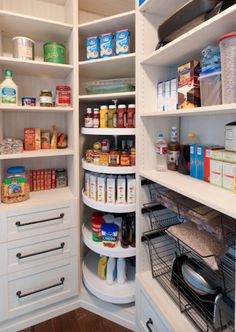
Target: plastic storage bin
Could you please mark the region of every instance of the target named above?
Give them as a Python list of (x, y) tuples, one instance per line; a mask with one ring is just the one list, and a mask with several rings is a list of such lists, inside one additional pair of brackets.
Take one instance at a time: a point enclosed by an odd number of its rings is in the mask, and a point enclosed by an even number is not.
[(222, 98), (221, 77), (221, 72), (215, 72), (209, 74), (203, 75), (202, 74), (199, 78), (200, 83), (201, 99), (201, 104), (202, 106), (206, 106), (217, 105), (222, 104)]
[(231, 32), (231, 33), (221, 36), (220, 41), (219, 39), (219, 44), (221, 55), (222, 77), (222, 99), (224, 104), (231, 103), (236, 103), (236, 32)]
[(93, 94), (112, 93), (125, 92), (134, 91), (135, 89), (135, 80), (132, 78), (123, 78), (119, 79), (112, 79), (104, 80), (92, 81), (85, 84), (86, 92), (89, 94)]

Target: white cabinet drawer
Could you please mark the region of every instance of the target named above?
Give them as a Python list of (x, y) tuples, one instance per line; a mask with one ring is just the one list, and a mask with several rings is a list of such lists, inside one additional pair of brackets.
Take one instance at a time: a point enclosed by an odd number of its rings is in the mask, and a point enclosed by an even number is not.
[(40, 267), (35, 268), (31, 274), (27, 274), (23, 272), (19, 273), (15, 273), (8, 276), (4, 276), (0, 278), (0, 320), (4, 320), (12, 318), (55, 303), (64, 300), (73, 296), (78, 295), (78, 269), (77, 256), (70, 259), (66, 259)]
[(5, 243), (1, 244), (0, 259), (0, 275), (16, 272), (23, 270), (29, 269), (41, 264), (45, 264), (56, 260), (61, 259), (72, 256), (77, 255), (77, 229), (71, 229), (63, 231), (40, 235), (36, 237), (27, 238), (23, 240), (18, 240)]
[(16, 214), (6, 215), (3, 221), (4, 225), (2, 227), (2, 234), (0, 235), (0, 239), (2, 242), (7, 241), (14, 240), (46, 233), (62, 230), (76, 225), (76, 216), (75, 207), (72, 201), (71, 204), (64, 205), (60, 206), (47, 208), (43, 207), (33, 211), (26, 211)]

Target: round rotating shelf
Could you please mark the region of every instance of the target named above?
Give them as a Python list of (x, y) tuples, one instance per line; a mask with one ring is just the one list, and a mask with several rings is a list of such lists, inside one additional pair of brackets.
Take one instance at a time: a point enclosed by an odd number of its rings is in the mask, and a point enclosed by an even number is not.
[(87, 206), (97, 210), (105, 212), (118, 213), (126, 213), (135, 212), (136, 206), (135, 204), (123, 205), (119, 205), (105, 204), (98, 202), (97, 202), (87, 197), (83, 189), (82, 193), (82, 197), (84, 204), (88, 205)]
[(101, 166), (95, 165), (91, 163), (87, 163), (83, 158), (82, 161), (82, 165), (83, 169), (94, 172), (108, 174), (133, 174), (136, 172), (136, 168), (131, 166), (123, 167), (117, 167), (105, 166)]
[(100, 135), (107, 136), (105, 135), (111, 136), (109, 135), (113, 136), (126, 135), (126, 136), (131, 135), (135, 135), (135, 128), (87, 128), (83, 127), (81, 131), (82, 134), (91, 135)]
[(102, 242), (96, 242), (92, 240), (92, 227), (90, 222), (85, 223), (87, 224), (83, 224), (82, 229), (83, 241), (86, 245), (89, 248), (94, 252), (95, 252), (101, 255), (105, 255), (105, 256), (118, 258), (119, 257), (132, 257), (136, 255), (136, 248), (133, 248), (129, 246), (128, 248), (122, 248), (119, 241), (116, 247), (112, 248), (105, 247)]
[(89, 252), (85, 258), (83, 264), (82, 271), (83, 269), (83, 280), (85, 285), (90, 292), (97, 297), (104, 301), (116, 304), (126, 304), (134, 302), (135, 298), (135, 268), (129, 265), (127, 267), (127, 282), (121, 285), (115, 282), (115, 283), (111, 285), (107, 284), (105, 280), (100, 279), (97, 275), (97, 270), (99, 258), (99, 255), (93, 252)]

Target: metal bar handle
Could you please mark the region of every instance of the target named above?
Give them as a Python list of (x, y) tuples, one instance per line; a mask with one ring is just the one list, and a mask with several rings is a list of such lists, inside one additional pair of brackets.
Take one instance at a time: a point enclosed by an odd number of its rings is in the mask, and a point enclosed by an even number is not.
[(151, 318), (148, 318), (150, 319), (146, 322), (146, 326), (149, 332), (153, 332), (150, 326), (151, 325), (153, 325), (153, 322)]
[(32, 225), (36, 224), (41, 223), (52, 221), (60, 219), (63, 219), (64, 215), (64, 213), (61, 213), (60, 216), (53, 218), (41, 220), (32, 222), (24, 223), (20, 223), (22, 222), (18, 221), (14, 224), (16, 224), (16, 226), (20, 227), (25, 226)]
[(54, 248), (38, 252), (26, 255), (22, 255), (21, 253), (17, 253), (16, 256), (18, 259), (22, 259), (38, 255), (44, 254), (50, 252), (56, 251), (64, 248), (65, 244), (66, 243), (62, 242), (59, 247)]
[(37, 290), (24, 294), (23, 295), (21, 291), (17, 291), (16, 294), (19, 299), (22, 298), (38, 293), (46, 290), (54, 288), (60, 286), (64, 284), (65, 279), (64, 277), (60, 278), (60, 282), (56, 284)]

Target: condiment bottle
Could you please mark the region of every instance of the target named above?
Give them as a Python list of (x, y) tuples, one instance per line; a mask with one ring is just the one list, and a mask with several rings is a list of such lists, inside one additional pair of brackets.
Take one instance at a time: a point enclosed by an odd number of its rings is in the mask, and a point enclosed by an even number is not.
[(185, 143), (180, 145), (180, 152), (178, 160), (178, 172), (185, 175), (190, 175), (190, 145), (198, 143), (197, 142), (197, 136), (195, 133), (191, 132), (190, 131), (187, 135), (187, 140), (184, 142)]
[(128, 248), (129, 244), (129, 222), (127, 216), (126, 216), (122, 219), (121, 230), (121, 244), (122, 248)]
[(124, 105), (122, 104), (118, 106), (117, 127), (120, 128), (126, 128), (126, 120), (127, 116), (126, 105)]
[(126, 217), (128, 220), (128, 238), (129, 244), (131, 247), (135, 247), (136, 243), (135, 238), (135, 214), (133, 213), (131, 213), (126, 216)]
[(18, 99), (18, 87), (14, 82), (12, 78), (12, 70), (5, 70), (5, 78), (3, 82), (1, 83), (0, 88), (0, 104), (13, 104), (17, 105)]
[(108, 126), (108, 110), (106, 105), (104, 105), (100, 107), (100, 128), (107, 128)]
[(101, 151), (105, 153), (108, 153), (110, 148), (110, 143), (108, 139), (103, 139), (101, 142)]
[(93, 113), (93, 118), (92, 116), (93, 120), (93, 128), (99, 128), (100, 126), (100, 119), (99, 110), (98, 108), (94, 108)]
[(92, 110), (91, 108), (87, 108), (84, 120), (84, 124), (85, 128), (92, 128), (93, 126), (93, 121)]
[(108, 128), (111, 128), (116, 127), (117, 119), (116, 120), (117, 114), (116, 106), (114, 105), (109, 105), (108, 116)]
[(167, 147), (167, 166), (168, 170), (177, 171), (178, 169), (178, 161), (180, 149), (180, 145), (178, 141), (177, 140), (177, 129), (174, 125), (171, 129), (171, 139)]
[(135, 104), (130, 104), (128, 105), (127, 114), (127, 127), (130, 128), (135, 128)]
[(135, 166), (136, 164), (136, 153), (135, 148), (131, 148), (130, 151), (130, 166)]

